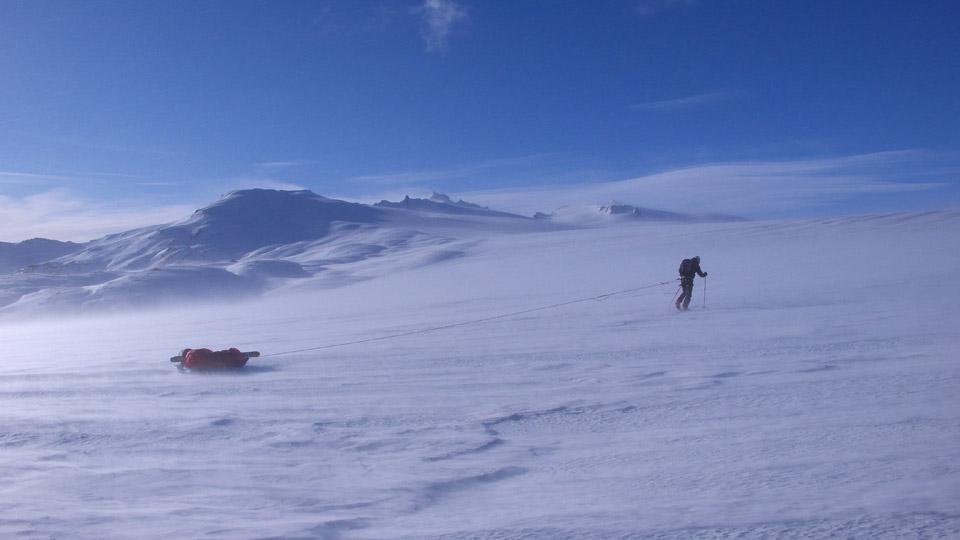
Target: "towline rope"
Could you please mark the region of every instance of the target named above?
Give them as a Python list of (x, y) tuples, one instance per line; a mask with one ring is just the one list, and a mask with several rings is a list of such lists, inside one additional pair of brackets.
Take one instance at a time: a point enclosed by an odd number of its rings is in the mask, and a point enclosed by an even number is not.
[(274, 353), (261, 355), (261, 357), (272, 357), (291, 354), (336, 348), (359, 344), (389, 340), (398, 338), (487, 322), (495, 320), (513, 317), (525, 314), (557, 308), (579, 303), (603, 300), (610, 297), (663, 286), (673, 284), (677, 280), (671, 280), (602, 294), (528, 309), (438, 326), (418, 329), (404, 332), (370, 338), (299, 349), (283, 351)]

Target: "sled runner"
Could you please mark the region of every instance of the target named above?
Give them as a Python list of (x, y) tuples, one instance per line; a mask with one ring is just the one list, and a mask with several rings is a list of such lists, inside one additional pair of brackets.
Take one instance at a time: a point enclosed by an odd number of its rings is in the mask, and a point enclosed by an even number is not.
[(171, 357), (170, 362), (179, 364), (177, 368), (195, 370), (241, 368), (245, 366), (249, 358), (261, 356), (259, 351), (242, 352), (235, 348), (218, 351), (214, 351), (205, 348), (193, 349), (183, 349), (180, 355)]

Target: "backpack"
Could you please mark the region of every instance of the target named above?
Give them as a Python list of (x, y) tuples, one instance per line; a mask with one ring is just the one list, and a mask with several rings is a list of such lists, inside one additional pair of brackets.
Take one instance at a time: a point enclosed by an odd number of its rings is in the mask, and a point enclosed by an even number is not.
[(681, 263), (679, 267), (679, 274), (682, 276), (687, 276), (693, 273), (692, 268), (692, 259), (684, 259)]

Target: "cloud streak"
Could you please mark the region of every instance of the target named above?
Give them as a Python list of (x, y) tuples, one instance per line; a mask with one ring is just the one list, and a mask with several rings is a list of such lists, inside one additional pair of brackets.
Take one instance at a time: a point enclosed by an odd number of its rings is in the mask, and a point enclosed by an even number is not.
[(65, 189), (55, 189), (19, 198), (0, 196), (0, 241), (15, 242), (35, 237), (44, 237), (58, 240), (87, 241), (104, 235), (149, 225), (169, 222), (189, 216), (196, 207), (192, 205), (179, 204), (173, 205), (158, 205), (146, 203), (126, 203), (114, 202), (109, 204), (93, 202), (82, 198)]
[(305, 167), (315, 165), (320, 162), (315, 160), (305, 159), (299, 160), (272, 161), (264, 162), (255, 163), (255, 167), (263, 169), (271, 169), (271, 170), (292, 168)]
[(424, 25), (423, 36), (429, 51), (443, 53), (446, 49), (449, 38), (455, 26), (464, 23), (469, 20), (468, 11), (453, 0), (426, 0), (412, 11), (421, 17)]
[(263, 189), (286, 190), (295, 191), (309, 189), (300, 184), (283, 180), (270, 178), (259, 178), (255, 177), (245, 178), (231, 178), (228, 183), (229, 191), (245, 189)]
[(650, 207), (685, 212), (738, 214), (748, 217), (765, 217), (793, 213), (809, 213), (825, 206), (868, 196), (914, 193), (942, 188), (957, 180), (960, 169), (954, 163), (941, 170), (953, 172), (940, 175), (930, 175), (925, 172), (931, 167), (943, 167), (936, 157), (924, 152), (909, 150), (856, 155), (832, 158), (768, 162), (739, 162), (698, 165), (622, 180), (595, 183), (479, 191), (461, 194), (464, 198), (499, 209), (526, 214), (569, 206), (607, 203), (614, 200)]
[(57, 174), (17, 171), (0, 171), (0, 184), (35, 184), (39, 183), (58, 184), (83, 182), (126, 181), (149, 181), (148, 177), (142, 175), (112, 172), (78, 172), (62, 174)]
[[(694, 213), (724, 213), (756, 218), (814, 214), (839, 203), (850, 203), (843, 208), (870, 208), (870, 201), (885, 197), (898, 205), (900, 200), (925, 192), (948, 205), (948, 195), (960, 189), (960, 159), (954, 155), (912, 150), (903, 150), (814, 159), (712, 163), (685, 167), (614, 181), (561, 184), (564, 174), (587, 174), (567, 171), (552, 176), (557, 179), (554, 184), (530, 186), (529, 181), (543, 179), (545, 167), (556, 168), (541, 155), (493, 160), (442, 171), (428, 171), (359, 178), (364, 181), (396, 192), (412, 184), (494, 174), (528, 181), (527, 187), (457, 192), (457, 196), (501, 210), (530, 215), (537, 211), (551, 211), (560, 207), (604, 204), (613, 200), (660, 209)], [(62, 240), (85, 241), (107, 234), (183, 219), (210, 200), (205, 198), (192, 203), (157, 205), (147, 201), (93, 201), (62, 187), (22, 197), (0, 196), (0, 241), (18, 241), (38, 236)], [(267, 178), (234, 178), (224, 182), (223, 188), (235, 189), (259, 187), (278, 189), (304, 189), (298, 184)]]
[(38, 181), (50, 182), (55, 181), (71, 181), (79, 179), (69, 176), (46, 174), (31, 173), (14, 171), (0, 171), (0, 183), (13, 184), (23, 184), (34, 183)]
[(642, 111), (664, 111), (679, 110), (699, 107), (732, 100), (741, 97), (741, 93), (729, 91), (716, 91), (670, 99), (637, 103), (628, 106), (631, 110)]
[(447, 183), (451, 181), (476, 178), (482, 176), (488, 179), (492, 176), (515, 174), (519, 171), (527, 171), (537, 168), (542, 168), (548, 154), (534, 154), (526, 156), (490, 159), (453, 167), (424, 170), (361, 175), (350, 178), (351, 182), (378, 185), (397, 185), (403, 187), (434, 183)]

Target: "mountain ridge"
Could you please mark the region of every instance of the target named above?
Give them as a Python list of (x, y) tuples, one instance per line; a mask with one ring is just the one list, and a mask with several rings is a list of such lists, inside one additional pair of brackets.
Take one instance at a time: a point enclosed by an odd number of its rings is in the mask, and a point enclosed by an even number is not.
[(12, 272), (81, 250), (85, 244), (79, 243), (58, 241), (44, 238), (33, 238), (16, 243), (0, 242), (0, 274)]
[(461, 200), (454, 202), (448, 195), (437, 192), (433, 192), (429, 198), (411, 198), (408, 194), (401, 202), (391, 202), (384, 199), (373, 205), (377, 207), (458, 215), (471, 215), (520, 219), (530, 219), (526, 217), (511, 213), (493, 210), (483, 206)]
[[(70, 252), (23, 267), (19, 273), (0, 274), (0, 315), (50, 311), (66, 312), (231, 298), (239, 299), (279, 289), (330, 288), (461, 258), (495, 235), (555, 231), (632, 223), (686, 224), (701, 223), (708, 219), (618, 203), (572, 208), (551, 216), (538, 215), (537, 219), (501, 212), (434, 192), (428, 199), (404, 198), (406, 202), (369, 205), (324, 197), (307, 190), (291, 191), (258, 189), (234, 191), (178, 221), (111, 234), (82, 245), (37, 239), (24, 244), (57, 246)], [(754, 222), (743, 231), (814, 226), (832, 228), (942, 226), (960, 219), (955, 212), (911, 215), (868, 216), (770, 223)]]

